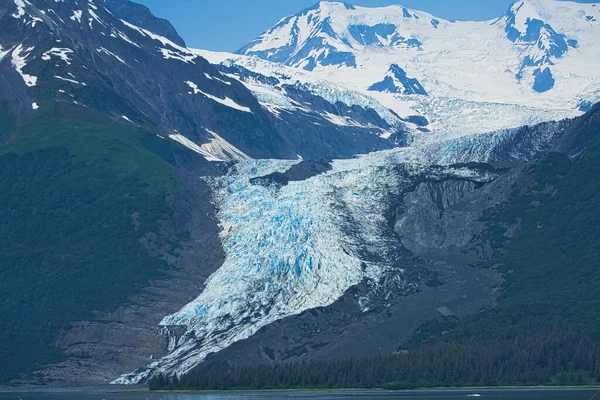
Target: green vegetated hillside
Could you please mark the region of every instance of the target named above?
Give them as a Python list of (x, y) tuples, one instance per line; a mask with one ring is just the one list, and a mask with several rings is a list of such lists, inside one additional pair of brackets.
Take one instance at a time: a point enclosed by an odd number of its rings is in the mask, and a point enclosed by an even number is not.
[[(116, 121), (80, 106), (51, 102), (40, 104), (40, 109), (17, 130), (6, 133), (10, 143), (0, 148), (0, 261), (0, 314), (3, 318), (0, 333), (0, 384), (21, 378), (21, 373), (34, 371), (40, 365), (61, 359), (52, 342), (59, 330), (68, 327), (69, 323), (91, 317), (92, 310), (113, 310), (166, 267), (164, 262), (149, 256), (139, 239), (149, 232), (158, 233), (158, 222), (169, 217), (172, 211), (165, 200), (167, 194), (177, 189), (175, 170), (169, 162), (179, 149), (150, 132), (126, 122)], [(164, 148), (162, 156), (154, 152), (154, 148)]]
[[(487, 234), (495, 249), (495, 256), (481, 268), (496, 268), (505, 276), (497, 306), (460, 321), (448, 319), (433, 321), (422, 326), (411, 340), (400, 348), (398, 354), (351, 360), (316, 362), (273, 367), (243, 368), (228, 372), (196, 373), (175, 380), (157, 376), (152, 383), (153, 388), (188, 388), (205, 389), (314, 387), (327, 388), (354, 387), (380, 387), (397, 388), (454, 386), (521, 385), (576, 385), (600, 383), (600, 269), (600, 107), (596, 106), (593, 111), (578, 120), (573, 130), (568, 150), (572, 158), (563, 153), (554, 153), (528, 167), (513, 191), (510, 201), (489, 213)], [(519, 225), (518, 235), (509, 239), (505, 234), (508, 227)]]
[[(531, 328), (532, 324), (563, 324), (587, 334), (593, 341), (600, 342), (599, 322), (600, 314), (600, 222), (600, 106), (578, 121), (569, 153), (575, 155), (571, 158), (565, 153), (553, 153), (528, 168), (519, 186), (515, 185), (509, 202), (489, 213), (488, 236), (496, 250), (495, 255), (484, 267), (496, 267), (505, 277), (497, 307), (459, 322), (433, 322), (422, 327), (409, 346), (417, 346), (432, 341), (471, 338), (494, 338), (509, 329), (520, 331)], [(509, 239), (505, 234), (506, 226), (519, 225), (518, 236)]]

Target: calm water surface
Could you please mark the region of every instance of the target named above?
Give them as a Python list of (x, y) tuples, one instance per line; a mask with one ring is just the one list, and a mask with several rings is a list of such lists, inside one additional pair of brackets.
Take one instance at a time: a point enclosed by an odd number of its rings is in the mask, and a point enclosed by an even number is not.
[[(395, 392), (379, 391), (375, 392), (365, 391), (356, 392), (352, 391), (336, 392), (283, 392), (261, 393), (198, 394), (178, 393), (167, 394), (163, 393), (139, 393), (125, 392), (115, 393), (99, 392), (89, 393), (85, 392), (21, 393), (0, 393), (0, 400), (277, 400), (281, 399), (298, 400), (339, 400), (343, 399), (364, 400), (373, 400), (396, 399), (404, 400), (453, 399), (473, 399), (516, 400), (588, 400), (594, 396), (597, 390), (587, 389), (575, 390), (490, 390)], [(600, 395), (594, 398), (600, 400)]]

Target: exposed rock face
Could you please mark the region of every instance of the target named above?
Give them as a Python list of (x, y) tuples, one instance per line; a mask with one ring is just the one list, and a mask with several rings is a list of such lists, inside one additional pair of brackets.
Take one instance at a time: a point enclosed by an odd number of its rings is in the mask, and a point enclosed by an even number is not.
[(373, 91), (405, 94), (406, 95), (419, 95), (428, 96), (426, 91), (417, 79), (408, 77), (406, 72), (402, 68), (395, 64), (392, 64), (383, 80), (374, 84), (367, 89)]
[(477, 238), (485, 229), (484, 212), (506, 201), (510, 193), (511, 187), (518, 177), (522, 167), (515, 165), (513, 169), (506, 172), (496, 180), (484, 185), (467, 181), (448, 181), (437, 183), (423, 183), (416, 187), (414, 191), (405, 195), (402, 206), (398, 208), (394, 229), (404, 246), (416, 256), (434, 260), (452, 261), (470, 265), (490, 255), (485, 243)]
[(179, 35), (171, 23), (167, 20), (154, 16), (150, 10), (146, 6), (127, 0), (103, 0), (105, 5), (121, 18), (135, 25), (163, 36), (182, 47), (186, 47), (185, 42)]
[(277, 186), (279, 187), (287, 185), (291, 181), (302, 181), (331, 170), (331, 160), (307, 160), (293, 166), (288, 170), (283, 173), (279, 172), (275, 172), (264, 176), (252, 178), (249, 180), (251, 184), (256, 184), (266, 186)]
[(459, 225), (455, 219), (456, 213), (448, 212), (450, 208), (477, 190), (479, 185), (474, 182), (464, 181), (447, 181), (440, 183), (421, 183), (414, 191), (404, 196), (404, 205), (406, 212), (401, 215), (396, 222), (394, 229), (401, 238), (403, 245), (410, 249), (414, 254), (422, 254), (427, 252), (419, 249), (435, 248), (440, 249), (452, 247), (462, 247), (472, 240), (473, 232), (468, 227), (471, 218), (478, 217), (475, 212), (469, 212), (469, 219), (463, 219)]

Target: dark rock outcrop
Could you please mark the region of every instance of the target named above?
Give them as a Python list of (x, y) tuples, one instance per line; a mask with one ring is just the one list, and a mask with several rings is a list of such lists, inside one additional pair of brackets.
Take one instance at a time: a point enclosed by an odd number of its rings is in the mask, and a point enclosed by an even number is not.
[(272, 186), (277, 186), (279, 187), (287, 185), (291, 181), (300, 181), (305, 180), (328, 171), (332, 168), (330, 160), (321, 159), (323, 160), (309, 160), (303, 161), (293, 166), (288, 170), (283, 173), (276, 172), (265, 176), (253, 178), (250, 179), (250, 183), (255, 185)]
[(149, 8), (141, 4), (127, 0), (103, 0), (105, 5), (119, 17), (130, 23), (156, 33), (167, 38), (173, 42), (183, 47), (186, 46), (185, 42), (179, 35), (169, 20), (155, 17)]

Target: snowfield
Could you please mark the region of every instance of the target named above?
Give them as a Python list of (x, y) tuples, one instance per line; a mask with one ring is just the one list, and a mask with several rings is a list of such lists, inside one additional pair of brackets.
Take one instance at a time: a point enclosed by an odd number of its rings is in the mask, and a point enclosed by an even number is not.
[[(515, 3), (505, 15), (494, 20), (479, 22), (447, 21), (429, 14), (396, 6), (377, 8), (357, 7), (338, 2), (321, 2), (316, 6), (284, 19), (240, 51), (243, 55), (253, 56), (290, 66), (311, 76), (313, 80), (322, 80), (366, 95), (403, 117), (422, 114), (431, 121), (430, 131), (446, 133), (477, 133), (539, 122), (543, 120), (568, 118), (581, 114), (587, 102), (597, 102), (600, 82), (600, 44), (599, 38), (600, 3), (588, 4), (551, 0), (523, 0)], [(404, 95), (384, 90), (379, 92), (369, 89), (384, 78), (394, 63), (423, 86), (429, 97)], [(252, 70), (249, 60), (230, 58), (231, 62), (239, 62)]]

